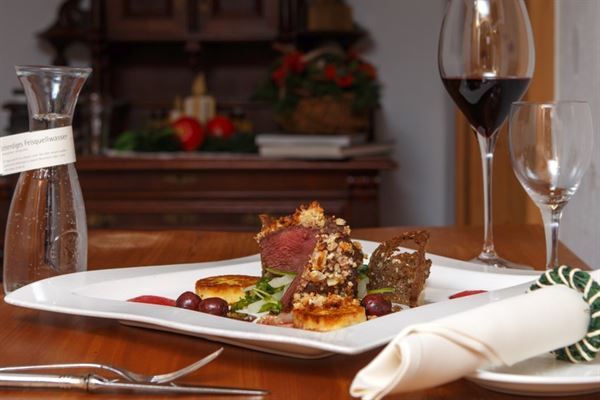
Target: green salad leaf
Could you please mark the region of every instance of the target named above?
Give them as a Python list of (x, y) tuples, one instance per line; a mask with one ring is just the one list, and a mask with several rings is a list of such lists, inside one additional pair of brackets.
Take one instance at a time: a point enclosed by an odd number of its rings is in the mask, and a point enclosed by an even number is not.
[(255, 285), (250, 287), (246, 290), (245, 297), (237, 302), (231, 305), (231, 310), (236, 312), (245, 313), (255, 313), (256, 306), (259, 306), (258, 313), (269, 312), (273, 314), (280, 314), (282, 307), (281, 298), (295, 277), (295, 274), (269, 268), (265, 268), (266, 273), (261, 278)]
[(366, 279), (368, 274), (369, 268), (367, 264), (362, 264), (361, 266), (357, 268), (357, 275), (359, 280)]

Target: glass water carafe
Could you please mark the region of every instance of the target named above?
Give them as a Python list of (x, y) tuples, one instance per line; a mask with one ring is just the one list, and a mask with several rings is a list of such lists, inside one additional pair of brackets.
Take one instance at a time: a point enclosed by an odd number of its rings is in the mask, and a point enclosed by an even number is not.
[[(87, 229), (85, 209), (82, 194), (74, 164), (66, 164), (21, 172), (15, 188), (8, 216), (5, 236), (3, 281), (6, 294), (22, 286), (41, 279), (57, 275), (85, 270), (87, 266)], [(92, 69), (82, 68), (32, 66), (16, 66), (16, 72), (26, 94), (29, 114), (30, 131), (36, 131), (71, 126), (74, 109), (81, 89)]]

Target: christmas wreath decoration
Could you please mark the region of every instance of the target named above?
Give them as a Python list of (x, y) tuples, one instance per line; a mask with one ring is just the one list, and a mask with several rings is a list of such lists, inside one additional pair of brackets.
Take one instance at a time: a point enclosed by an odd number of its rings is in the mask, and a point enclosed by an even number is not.
[(352, 133), (363, 132), (368, 128), (370, 113), (379, 105), (380, 88), (375, 67), (359, 57), (354, 51), (345, 52), (335, 47), (325, 47), (306, 53), (291, 50), (273, 64), (269, 72), (269, 76), (255, 93), (255, 99), (269, 102), (274, 108), (279, 123), (286, 131), (305, 133)]

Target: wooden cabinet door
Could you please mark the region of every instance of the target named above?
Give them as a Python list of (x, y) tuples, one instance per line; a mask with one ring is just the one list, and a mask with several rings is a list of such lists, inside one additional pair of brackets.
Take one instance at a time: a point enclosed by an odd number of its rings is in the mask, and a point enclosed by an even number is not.
[(190, 29), (201, 41), (237, 41), (260, 40), (274, 40), (278, 34), (278, 0), (199, 0), (196, 4), (197, 8), (196, 13), (197, 19), (191, 23)]
[(107, 19), (106, 33), (109, 40), (120, 41), (154, 41), (185, 40), (188, 30), (188, 14), (186, 0), (112, 0), (105, 2), (106, 19)]

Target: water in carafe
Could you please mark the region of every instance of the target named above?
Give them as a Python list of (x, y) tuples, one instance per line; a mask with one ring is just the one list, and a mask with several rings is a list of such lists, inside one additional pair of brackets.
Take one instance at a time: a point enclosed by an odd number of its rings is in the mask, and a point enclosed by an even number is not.
[[(22, 286), (41, 279), (61, 274), (86, 270), (87, 264), (87, 230), (85, 209), (82, 194), (74, 164), (66, 164), (21, 172), (15, 188), (9, 212), (6, 229), (4, 252), (4, 290), (8, 293)], [(73, 111), (80, 90), (91, 70), (80, 68), (46, 67), (17, 67), (17, 74), (24, 87), (27, 98), (30, 116), (30, 130), (34, 131), (71, 126)]]

